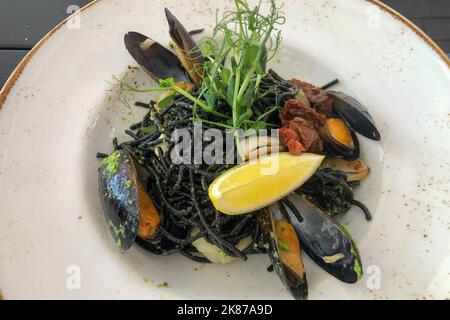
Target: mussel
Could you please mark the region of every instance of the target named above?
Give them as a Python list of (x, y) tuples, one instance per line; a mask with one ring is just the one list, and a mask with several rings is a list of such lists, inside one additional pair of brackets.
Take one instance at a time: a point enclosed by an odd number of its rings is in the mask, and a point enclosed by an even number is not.
[(197, 85), (201, 84), (203, 79), (203, 66), (204, 58), (201, 53), (191, 35), (171, 12), (167, 9), (165, 9), (167, 19), (169, 24), (170, 34), (174, 44), (176, 55), (166, 48), (157, 42), (146, 36), (136, 32), (129, 32), (125, 35), (124, 40), (125, 45), (129, 53), (136, 61), (153, 79), (157, 81), (161, 79), (173, 78), (176, 83), (193, 83)]
[(152, 200), (145, 190), (139, 178), (134, 160), (128, 153), (122, 150), (118, 150), (103, 160), (99, 170), (99, 191), (102, 208), (110, 228), (111, 233), (117, 244), (123, 250), (127, 250), (134, 244), (136, 237), (145, 240), (153, 240), (157, 235), (158, 231), (158, 227), (161, 221), (161, 217)]
[(204, 70), (203, 65), (205, 59), (191, 35), (173, 14), (166, 8), (165, 9), (166, 18), (169, 24), (169, 32), (174, 44), (177, 55), (183, 66), (190, 76), (194, 83), (198, 85), (202, 83)]
[(381, 140), (381, 136), (372, 117), (364, 106), (354, 98), (342, 92), (328, 90), (327, 94), (332, 97), (334, 101), (333, 108), (334, 112), (338, 114), (353, 130), (367, 138), (377, 141)]
[(346, 229), (333, 218), (322, 211), (302, 196), (293, 194), (280, 202), (270, 207), (270, 212), (285, 216), (291, 223), (301, 243), (303, 249), (307, 255), (326, 271), (338, 279), (346, 283), (354, 283), (360, 279), (362, 275), (362, 268), (359, 252), (355, 243)]
[(350, 161), (358, 159), (360, 155), (360, 147), (358, 138), (356, 132), (370, 139), (378, 141), (382, 138), (372, 117), (364, 106), (358, 101), (352, 97), (342, 92), (328, 90), (327, 93), (333, 100), (333, 113), (324, 126), (320, 130), (321, 136), (325, 143), (325, 148), (328, 155), (342, 158)]
[(339, 157), (349, 160), (355, 160), (359, 158), (360, 154), (360, 150), (359, 141), (356, 135), (347, 125), (342, 119), (336, 118), (328, 118), (324, 126), (320, 128), (320, 134), (323, 139), (325, 143), (325, 148), (328, 154)]
[(324, 160), (322, 164), (323, 167), (344, 172), (347, 176), (347, 181), (350, 182), (356, 181), (360, 181), (367, 177), (370, 172), (370, 168), (361, 160), (348, 161), (343, 159), (337, 158), (329, 158)]
[(296, 233), (291, 223), (283, 216), (279, 210), (272, 210), (272, 206), (263, 217), (262, 228), (264, 231), (265, 240), (268, 245), (268, 253), (275, 271), (288, 291), (295, 299), (300, 300), (307, 299), (308, 293), (308, 286), (301, 253), (300, 242)]
[(350, 129), (346, 125), (343, 120), (335, 118), (329, 118), (321, 129), (322, 136), (328, 140), (332, 142), (342, 148), (345, 148), (351, 150), (355, 150), (355, 146)]
[(177, 57), (173, 53), (157, 42), (137, 32), (128, 32), (124, 38), (125, 45), (129, 53), (144, 70), (156, 81), (160, 79), (174, 78), (174, 82), (190, 82), (190, 78)]

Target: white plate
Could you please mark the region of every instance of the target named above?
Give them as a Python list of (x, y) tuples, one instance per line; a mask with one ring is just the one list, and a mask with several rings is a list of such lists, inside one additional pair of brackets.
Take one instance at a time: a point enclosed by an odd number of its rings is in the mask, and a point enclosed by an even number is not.
[[(197, 0), (180, 1), (120, 0), (112, 1), (102, 0), (90, 5), (68, 23), (63, 23), (42, 41), (20, 65), (0, 94), (3, 106), (0, 114), (0, 287), (6, 299), (27, 298), (135, 298), (154, 299), (203, 298), (267, 299), (290, 298), (276, 276), (265, 271), (269, 261), (265, 256), (252, 256), (249, 262), (226, 265), (197, 265), (180, 256), (155, 257), (135, 248), (124, 254), (117, 250), (107, 230), (97, 197), (96, 151), (111, 151), (111, 136), (119, 134), (138, 114), (131, 115), (118, 101), (117, 88), (111, 83), (113, 75), (121, 76), (133, 62), (123, 46), (123, 36), (129, 29), (145, 33), (166, 44), (169, 38), (162, 7), (167, 6), (190, 28), (211, 27), (215, 19), (215, 10), (230, 6), (230, 2)], [(405, 19), (377, 2), (360, 0), (301, 0), (285, 2), (287, 22), (283, 27), (284, 42), (280, 60), (273, 67), (286, 77), (299, 77), (320, 85), (338, 76), (341, 81), (339, 88), (352, 94), (369, 107), (383, 135), (381, 144), (363, 140), (364, 157), (373, 169), (371, 176), (357, 191), (356, 197), (368, 204), (375, 218), (368, 224), (355, 209), (343, 219), (359, 244), (366, 273), (362, 281), (355, 285), (342, 284), (305, 259), (311, 299), (420, 298), (450, 298), (450, 236), (449, 157), (450, 72), (448, 59), (432, 42)], [(81, 272), (81, 289), (73, 290), (73, 275), (78, 271), (77, 266)], [(73, 29), (80, 17), (81, 29)], [(170, 283), (168, 288), (157, 287), (164, 282)]]

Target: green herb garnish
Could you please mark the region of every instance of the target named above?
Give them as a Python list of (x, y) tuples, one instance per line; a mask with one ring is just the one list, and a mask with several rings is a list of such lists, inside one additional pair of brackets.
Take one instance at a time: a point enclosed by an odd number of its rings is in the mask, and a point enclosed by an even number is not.
[(102, 165), (106, 165), (106, 170), (109, 174), (113, 175), (117, 173), (119, 168), (119, 160), (121, 155), (119, 151), (116, 151), (102, 161)]
[(155, 126), (147, 126), (149, 127), (144, 127), (140, 128), (140, 131), (145, 134), (152, 134), (156, 132), (156, 130)]
[(355, 259), (354, 265), (353, 269), (357, 277), (357, 280), (360, 280), (362, 277), (362, 268), (360, 263), (358, 259)]
[[(235, 10), (226, 12), (222, 18), (215, 27), (212, 36), (203, 38), (200, 44), (200, 48), (207, 61), (204, 65), (205, 73), (203, 85), (205, 98), (211, 106), (219, 99), (226, 101), (231, 108), (232, 114), (231, 122), (234, 129), (242, 128), (246, 129), (252, 126), (252, 104), (258, 97), (260, 84), (266, 73), (266, 65), (275, 55), (279, 48), (281, 40), (281, 33), (277, 28), (285, 22), (283, 14), (276, 5), (274, 0), (269, 1), (270, 9), (267, 15), (262, 14), (261, 3), (251, 9), (246, 0), (234, 0)], [(217, 38), (224, 38), (220, 43)]]
[(290, 245), (286, 242), (282, 240), (279, 240), (278, 243), (279, 248), (282, 250), (286, 251), (290, 251), (291, 249)]
[[(222, 120), (222, 121), (208, 121), (199, 117), (194, 110), (192, 121), (202, 121), (206, 123), (234, 130), (236, 139), (238, 143), (238, 129), (263, 129), (272, 125), (263, 121), (269, 114), (278, 110), (276, 105), (262, 116), (257, 118), (253, 116), (252, 106), (255, 101), (268, 93), (268, 89), (261, 93), (260, 86), (262, 80), (266, 75), (267, 63), (273, 59), (279, 48), (281, 41), (281, 32), (279, 28), (285, 21), (284, 15), (277, 6), (274, 0), (267, 1), (270, 7), (267, 14), (263, 13), (262, 2), (251, 8), (246, 0), (234, 0), (235, 7), (233, 11), (227, 11), (217, 23), (210, 37), (204, 37), (195, 50), (200, 50), (205, 58), (203, 80), (201, 93), (197, 98), (176, 84), (173, 78), (160, 80), (159, 88), (139, 89), (128, 84), (128, 73), (119, 81), (122, 90), (140, 93), (164, 91), (168, 91), (172, 93), (164, 103), (165, 107), (173, 101), (173, 95), (178, 94), (188, 98), (194, 105)], [(218, 101), (225, 101), (230, 108), (230, 112), (222, 113), (217, 110)]]
[(164, 282), (160, 284), (159, 283), (158, 288), (168, 288), (169, 286), (170, 285), (166, 282)]
[(357, 277), (357, 280), (360, 280), (362, 277), (363, 272), (362, 271), (362, 267), (359, 258), (359, 251), (357, 246), (355, 242), (352, 239), (352, 243), (351, 252), (355, 259), (353, 269)]

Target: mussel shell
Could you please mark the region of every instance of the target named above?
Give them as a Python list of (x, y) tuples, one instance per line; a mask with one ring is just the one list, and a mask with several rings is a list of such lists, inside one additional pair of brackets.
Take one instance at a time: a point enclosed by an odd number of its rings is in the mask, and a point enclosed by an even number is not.
[(360, 159), (352, 161), (349, 161), (335, 157), (335, 158), (326, 158), (322, 164), (322, 167), (331, 169), (335, 171), (340, 171), (345, 173), (347, 177), (348, 182), (360, 181), (366, 178), (370, 173), (370, 168)]
[(265, 241), (268, 245), (268, 254), (269, 256), (275, 271), (285, 287), (294, 299), (299, 300), (306, 300), (308, 296), (308, 287), (306, 275), (303, 271), (302, 277), (300, 277), (281, 261), (276, 236), (275, 238), (274, 225), (274, 220), (284, 219), (278, 213), (278, 211), (274, 211), (273, 213), (269, 210), (266, 215), (262, 215), (262, 230), (264, 230), (264, 237)]
[(165, 12), (169, 27), (169, 33), (174, 43), (177, 55), (183, 66), (189, 74), (194, 83), (198, 85), (202, 84), (204, 71), (203, 68), (203, 64), (205, 60), (196, 43), (191, 35), (177, 18), (171, 13), (169, 9), (165, 8)]
[(138, 231), (140, 208), (139, 207), (136, 169), (135, 169), (132, 158), (125, 151), (117, 150), (103, 161), (99, 170), (99, 178), (98, 182), (99, 188), (99, 193), (103, 212), (110, 228), (111, 233), (118, 246), (123, 250), (128, 250), (133, 244)]
[(381, 136), (372, 117), (369, 113), (367, 109), (358, 101), (354, 98), (342, 92), (328, 90), (327, 93), (332, 97), (334, 101), (333, 110), (348, 123), (349, 126), (354, 130), (365, 137), (377, 141), (381, 140)]
[[(360, 279), (362, 275), (362, 269), (360, 256), (357, 248), (349, 233), (333, 218), (326, 214), (303, 197), (296, 194), (294, 194), (285, 199), (293, 205), (301, 216), (302, 221), (299, 221), (296, 216), (288, 206), (284, 206), (293, 226), (296, 231), (302, 245), (304, 251), (320, 266), (326, 271), (338, 279), (346, 283), (354, 283)], [(276, 210), (276, 205), (272, 205), (271, 210)]]
[(175, 82), (190, 82), (190, 79), (187, 73), (182, 66), (177, 56), (157, 42), (137, 32), (128, 32), (124, 38), (125, 45), (130, 54), (136, 61), (156, 82), (160, 79), (174, 78)]
[(347, 147), (337, 143), (334, 140), (330, 139), (325, 136), (321, 135), (324, 141), (324, 145), (327, 155), (339, 157), (351, 161), (356, 160), (360, 158), (360, 145), (359, 140), (357, 136), (353, 130), (350, 130), (352, 136), (354, 149), (347, 148)]
[(342, 119), (336, 118), (329, 118), (323, 126), (319, 129), (320, 135), (325, 142), (325, 145), (329, 145), (333, 151), (334, 150), (343, 156), (351, 156), (355, 151), (355, 140), (350, 129), (347, 125)]

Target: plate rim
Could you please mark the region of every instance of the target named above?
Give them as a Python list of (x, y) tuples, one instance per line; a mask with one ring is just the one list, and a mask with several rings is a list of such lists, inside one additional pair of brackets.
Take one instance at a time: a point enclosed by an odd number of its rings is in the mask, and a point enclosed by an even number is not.
[[(45, 43), (73, 17), (78, 14), (82, 13), (101, 1), (102, 0), (93, 0), (92, 2), (86, 5), (78, 11), (66, 18), (44, 36), (29, 52), (21, 61), (9, 77), (0, 92), (0, 112), (5, 103), (10, 92), (30, 61), (33, 57)], [(435, 52), (436, 52), (443, 62), (450, 68), (450, 59), (434, 40), (431, 39), (426, 33), (413, 23), (413, 22), (397, 11), (379, 0), (361, 0), (374, 4), (382, 10), (387, 13), (410, 29), (429, 47)]]
[(89, 3), (63, 20), (59, 23), (52, 29), (40, 40), (37, 43), (25, 56), (20, 62), (8, 78), (0, 91), (0, 112), (2, 109), (4, 104), (5, 104), (9, 94), (15, 84), (22, 74), (26, 67), (33, 57), (49, 39), (67, 23), (70, 19), (92, 7), (96, 4), (100, 2), (100, 0), (94, 0)]
[[(23, 62), (24, 65), (17, 75), (17, 78), (14, 80), (10, 90), (14, 88), (15, 83), (17, 83), (16, 89), (23, 86), (24, 81), (27, 81), (27, 77), (29, 77), (30, 68), (35, 66), (31, 65), (27, 70), (28, 63), (33, 57), (36, 52), (42, 47), (45, 49), (40, 53), (42, 54), (52, 45), (51, 41), (46, 48), (44, 45), (47, 40), (50, 40), (55, 33), (56, 37), (53, 37), (53, 41), (55, 41), (57, 37), (61, 35), (65, 33), (57, 33), (57, 31), (64, 27), (68, 20), (74, 16), (69, 16), (64, 20), (58, 24), (58, 25), (39, 41), (35, 48), (32, 49), (28, 55), (24, 58), (22, 62), (21, 61), (16, 69), (19, 69)], [(79, 15), (80, 11), (86, 12), (85, 9), (97, 4), (101, 0), (95, 0), (75, 13)], [(438, 58), (435, 62), (438, 62), (439, 69), (444, 68), (441, 64), (442, 60)], [(366, 0), (364, 1), (369, 2), (369, 6), (371, 6), (370, 3), (380, 2), (377, 0)], [(401, 23), (400, 25), (397, 25), (397, 27), (405, 30), (405, 24)], [(17, 82), (21, 76), (21, 72), (26, 72), (22, 80)], [(17, 70), (15, 69), (7, 83), (11, 80), (12, 77), (16, 74)], [(428, 49), (424, 49), (427, 56), (432, 55)], [(0, 290), (0, 300), (5, 299)], [(363, 4), (363, 2), (355, 2), (355, 5), (359, 5)], [(3, 103), (0, 98), (0, 110)], [(5, 103), (11, 105), (12, 101), (10, 101)], [(39, 54), (34, 61), (40, 58)], [(431, 57), (427, 59), (436, 59)], [(0, 94), (4, 92), (1, 89)], [(5, 97), (5, 100), (8, 96), (8, 93)], [(411, 35), (412, 37), (416, 37), (415, 35)], [(392, 20), (387, 21), (392, 23)], [(448, 64), (449, 60), (445, 62)], [(91, 11), (90, 13), (96, 13)], [(398, 19), (395, 16), (394, 19)], [(390, 17), (385, 19), (391, 19)], [(21, 96), (19, 100), (22, 100)], [(444, 57), (447, 59), (448, 60), (448, 57)], [(32, 53), (31, 51), (36, 51)], [(64, 30), (61, 32), (65, 32)], [(427, 48), (428, 46), (424, 46)], [(379, 3), (382, 5), (384, 4)], [(11, 98), (12, 100), (12, 93)], [(12, 105), (11, 108), (13, 111), (12, 107)], [(30, 55), (30, 57), (27, 56)]]

